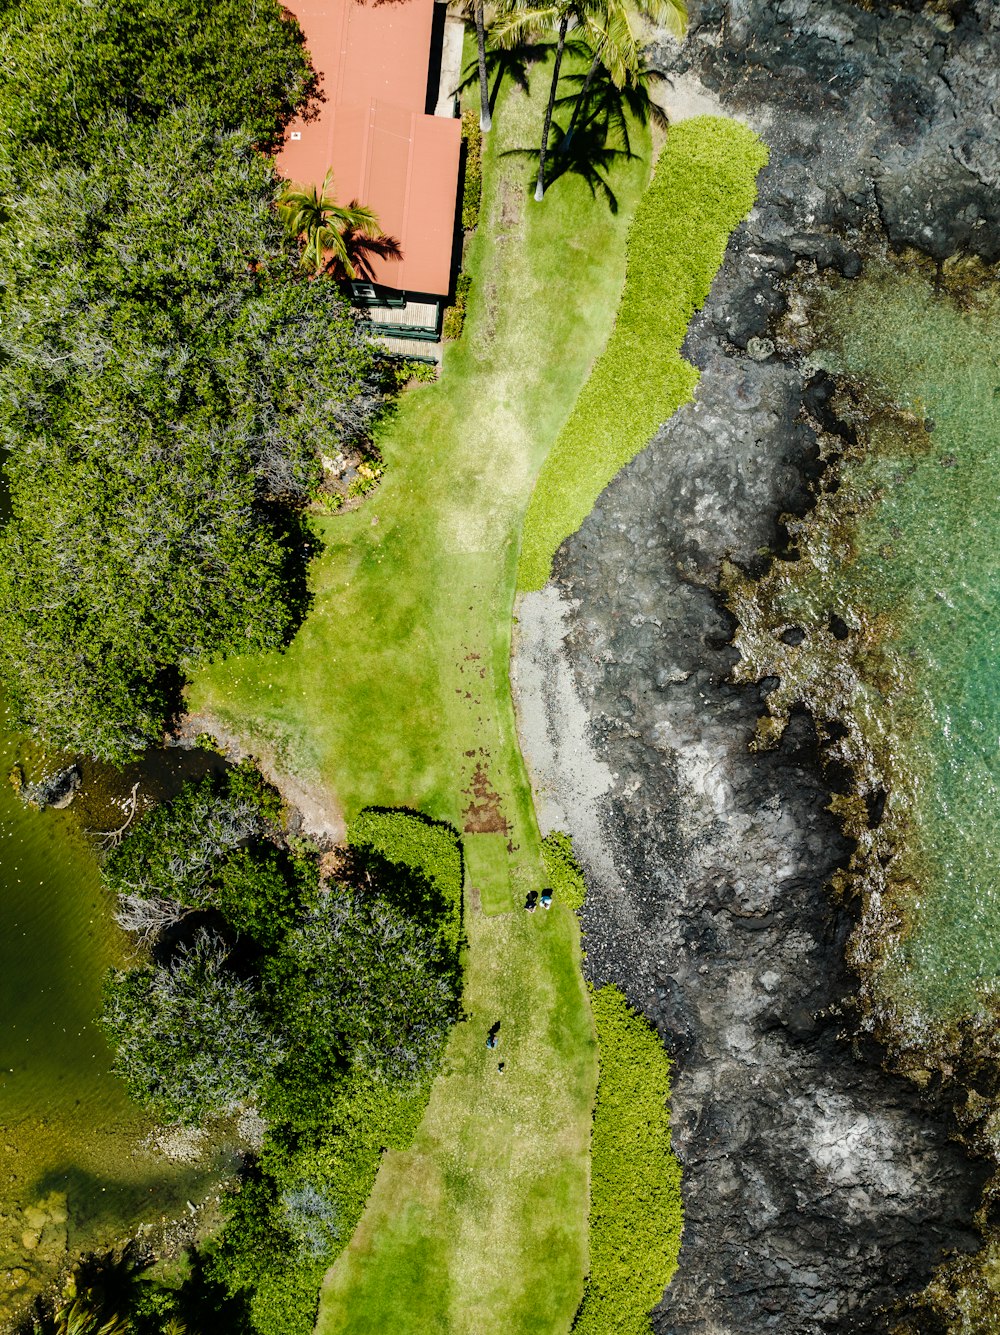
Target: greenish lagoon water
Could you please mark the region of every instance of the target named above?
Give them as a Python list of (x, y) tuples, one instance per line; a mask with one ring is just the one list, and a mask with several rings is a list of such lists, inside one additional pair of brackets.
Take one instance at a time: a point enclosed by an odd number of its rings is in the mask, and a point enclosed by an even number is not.
[(34, 812), (24, 807), (6, 780), (17, 757), (18, 740), (0, 706), (0, 1327), (78, 1251), (128, 1235), (140, 1223), (185, 1211), (185, 1199), (197, 1200), (216, 1184), (215, 1164), (176, 1166), (142, 1143), (153, 1129), (149, 1119), (130, 1102), (121, 1083), (110, 1071), (111, 1055), (96, 1024), (105, 969), (122, 961), (124, 943), (103, 890), (94, 853), (71, 811)]
[(907, 802), (908, 847), (893, 875), (897, 882), (910, 880), (909, 933), (889, 964), (898, 997), (930, 1018), (953, 1018), (985, 1000), (1000, 1000), (1000, 295), (995, 286), (958, 300), (935, 294), (931, 278), (921, 270), (873, 266), (863, 278), (824, 289), (816, 321), (823, 332), (813, 361), (864, 386), (867, 400), (911, 414), (909, 431), (891, 414), (873, 416), (868, 452), (843, 466), (836, 506), (851, 541), (852, 559), (833, 559), (818, 533), (806, 540), (808, 576), (796, 593), (788, 582), (793, 614), (859, 608), (879, 617), (886, 657), (866, 681), (858, 708), (886, 732), (907, 783), (890, 801)]

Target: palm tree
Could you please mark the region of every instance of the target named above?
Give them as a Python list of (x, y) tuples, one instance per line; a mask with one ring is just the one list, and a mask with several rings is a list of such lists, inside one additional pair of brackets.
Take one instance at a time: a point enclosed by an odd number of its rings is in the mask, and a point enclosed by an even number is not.
[(63, 1290), (62, 1299), (54, 1311), (38, 1308), (32, 1326), (32, 1335), (127, 1335), (132, 1329), (129, 1312), (136, 1282), (151, 1261), (135, 1243), (129, 1243), (122, 1250), (84, 1256), (77, 1263)]
[(538, 172), (534, 197), (537, 202), (543, 199), (545, 187), (545, 162), (562, 61), (565, 52), (566, 38), (571, 18), (575, 17), (580, 21), (590, 0), (552, 0), (548, 4), (535, 5), (514, 0), (505, 6), (492, 31), (494, 42), (503, 47), (510, 47), (522, 41), (528, 36), (554, 29), (557, 35), (555, 62), (543, 126)]
[(638, 16), (665, 27), (678, 39), (683, 39), (687, 24), (687, 12), (684, 0), (602, 0), (601, 13), (595, 11), (591, 14), (586, 37), (594, 53), (588, 73), (575, 103), (569, 127), (559, 147), (561, 152), (567, 151), (571, 143), (581, 110), (586, 103), (594, 79), (599, 69), (603, 67), (616, 88), (639, 87), (643, 77), (643, 47), (634, 22)]
[(477, 39), (478, 66), (480, 90), (480, 129), (483, 134), (490, 132), (492, 122), (487, 75), (484, 0), (472, 0)]
[(542, 5), (525, 4), (523, 0), (511, 0), (493, 28), (493, 39), (501, 46), (511, 45), (529, 35), (548, 30), (556, 31), (556, 53), (550, 92), (544, 120), (534, 200), (541, 201), (545, 190), (545, 167), (561, 67), (571, 22), (580, 30), (581, 36), (593, 53), (591, 68), (580, 94), (566, 139), (570, 138), (575, 128), (578, 109), (585, 100), (597, 70), (603, 66), (609, 73), (616, 87), (639, 84), (642, 73), (642, 47), (634, 28), (633, 17), (638, 14), (669, 27), (677, 36), (683, 33), (687, 18), (684, 0), (554, 0)]
[(53, 1329), (56, 1335), (126, 1335), (132, 1327), (127, 1315), (107, 1311), (100, 1300), (92, 1295), (81, 1294), (72, 1297), (57, 1310)]
[(283, 185), (277, 197), (277, 210), (287, 234), (293, 238), (304, 237), (302, 264), (314, 273), (320, 273), (331, 261), (326, 259), (327, 252), (332, 252), (331, 260), (340, 265), (348, 278), (354, 279), (357, 275), (345, 238), (348, 233), (376, 241), (384, 238), (376, 215), (372, 210), (353, 201), (347, 206), (339, 204), (331, 192), (332, 169), (326, 173), (322, 187), (297, 185), (288, 181)]

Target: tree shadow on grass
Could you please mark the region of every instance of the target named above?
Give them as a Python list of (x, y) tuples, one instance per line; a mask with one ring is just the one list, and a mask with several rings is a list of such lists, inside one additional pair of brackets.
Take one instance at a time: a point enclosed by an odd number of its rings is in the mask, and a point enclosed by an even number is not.
[[(586, 182), (594, 199), (602, 198), (613, 215), (618, 211), (618, 199), (609, 180), (612, 169), (623, 162), (634, 161), (639, 155), (633, 148), (630, 127), (662, 119), (662, 114), (649, 97), (649, 83), (654, 76), (645, 73), (638, 86), (617, 89), (603, 68), (596, 73), (584, 95), (587, 73), (565, 75), (559, 86), (568, 90), (557, 97), (546, 157), (546, 191), (563, 176), (576, 175)], [(508, 150), (504, 155), (520, 157), (538, 164), (540, 148)], [(574, 54), (586, 56), (587, 48), (580, 44)]]
[[(520, 43), (508, 49), (488, 48), (486, 52), (487, 80), (490, 88), (489, 103), (491, 115), (495, 112), (500, 90), (506, 80), (527, 94), (529, 90), (529, 79), (531, 68), (547, 58), (548, 51), (545, 46), (535, 43)], [(464, 68), (457, 92), (462, 92), (472, 88), (478, 89), (478, 58), (474, 58)]]

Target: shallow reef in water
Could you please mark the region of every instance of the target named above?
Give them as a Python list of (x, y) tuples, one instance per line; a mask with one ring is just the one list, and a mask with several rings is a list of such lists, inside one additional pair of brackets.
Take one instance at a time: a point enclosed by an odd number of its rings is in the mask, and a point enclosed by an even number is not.
[(807, 355), (820, 392), (828, 467), (814, 508), (805, 519), (789, 520), (790, 549), (755, 583), (730, 564), (723, 573), (729, 606), (738, 621), (736, 678), (766, 683), (768, 712), (758, 727), (758, 746), (773, 743), (795, 704), (806, 704), (824, 732), (828, 757), (854, 776), (833, 801), (858, 846), (846, 879), (861, 891), (862, 915), (850, 949), (885, 1037), (901, 1048), (950, 1043), (957, 1022), (993, 1016), (1000, 993), (1000, 908), (994, 872), (1000, 787), (1000, 654), (994, 610), (1000, 599), (1000, 498), (993, 483), (1000, 456), (1000, 432), (995, 419), (1000, 339), (994, 329), (1000, 301), (989, 283), (941, 282), (927, 266), (886, 262), (870, 266), (864, 279), (807, 289), (786, 318), (784, 332)]

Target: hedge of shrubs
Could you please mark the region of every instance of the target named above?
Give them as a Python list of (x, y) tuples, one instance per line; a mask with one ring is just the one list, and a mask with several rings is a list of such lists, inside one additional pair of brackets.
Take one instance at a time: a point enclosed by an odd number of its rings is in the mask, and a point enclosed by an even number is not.
[[(479, 224), (483, 185), (482, 166), (482, 136), (476, 111), (468, 109), (462, 113), (461, 130), (465, 161), (461, 219), (463, 230), (467, 232), (474, 230)], [(468, 296), (471, 286), (471, 277), (462, 271), (457, 277), (454, 303), (445, 310), (443, 318), (442, 335), (445, 341), (457, 340), (462, 334), (466, 315)]]
[[(676, 1269), (683, 1221), (680, 1166), (671, 1149), (669, 1107), (671, 1063), (656, 1032), (614, 986), (590, 992), (598, 1044), (600, 1070), (591, 1141), (590, 1273), (573, 1329), (576, 1335), (650, 1335), (650, 1315)], [(546, 880), (560, 900), (579, 912), (585, 897), (584, 878), (568, 835), (553, 831), (542, 840)]]
[(478, 121), (478, 113), (470, 109), (463, 112), (462, 117), (461, 135), (465, 148), (465, 167), (462, 209), (462, 226), (465, 231), (476, 229), (479, 221), (482, 192), (482, 135)]
[(443, 318), (442, 335), (444, 340), (451, 341), (458, 339), (462, 335), (467, 309), (468, 296), (471, 288), (471, 276), (462, 271), (457, 277), (454, 303), (445, 309)]
[(519, 590), (541, 589), (549, 577), (552, 559), (561, 542), (580, 526), (603, 488), (651, 439), (660, 425), (692, 397), (699, 373), (679, 353), (691, 317), (705, 301), (732, 231), (754, 205), (756, 176), (767, 160), (767, 148), (749, 129), (734, 121), (700, 116), (672, 128), (650, 184), (639, 205), (629, 233), (625, 284), (614, 330), (540, 474), (525, 521), (518, 575)]
[(547, 884), (553, 889), (556, 898), (578, 912), (583, 906), (585, 891), (583, 874), (575, 858), (570, 837), (562, 832), (553, 831), (542, 840), (542, 852)]
[(599, 1047), (600, 1074), (593, 1123), (591, 1163), (590, 1272), (573, 1330), (576, 1335), (650, 1335), (650, 1315), (676, 1269), (683, 1222), (680, 1166), (671, 1149), (669, 1106), (671, 1064), (658, 1035), (615, 987), (607, 986), (591, 993)]

